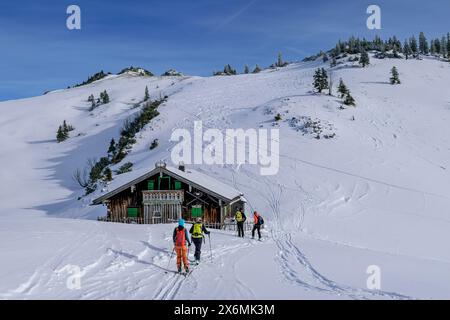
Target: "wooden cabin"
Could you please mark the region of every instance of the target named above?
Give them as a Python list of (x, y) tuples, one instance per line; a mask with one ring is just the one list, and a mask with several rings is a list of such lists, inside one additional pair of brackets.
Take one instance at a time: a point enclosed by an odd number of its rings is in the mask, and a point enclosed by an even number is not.
[(129, 181), (120, 183), (116, 186), (112, 185), (113, 190), (106, 193), (93, 201), (93, 205), (105, 204), (107, 209), (107, 218), (114, 221), (118, 221), (124, 218), (137, 218), (147, 224), (172, 223), (181, 217), (190, 222), (197, 217), (202, 217), (205, 223), (217, 225), (223, 224), (226, 218), (232, 217), (237, 210), (245, 206), (245, 199), (240, 191), (214, 178), (194, 170), (187, 170), (185, 166), (181, 165), (177, 168), (167, 166), (164, 162), (158, 162), (153, 170), (142, 173), (136, 178)]

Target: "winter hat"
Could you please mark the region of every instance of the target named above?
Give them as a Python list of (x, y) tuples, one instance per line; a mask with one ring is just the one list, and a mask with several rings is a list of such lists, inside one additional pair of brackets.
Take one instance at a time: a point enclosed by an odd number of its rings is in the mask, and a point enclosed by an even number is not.
[(185, 223), (185, 220), (183, 219), (179, 219), (179, 223), (178, 221), (179, 225), (179, 226), (184, 227)]

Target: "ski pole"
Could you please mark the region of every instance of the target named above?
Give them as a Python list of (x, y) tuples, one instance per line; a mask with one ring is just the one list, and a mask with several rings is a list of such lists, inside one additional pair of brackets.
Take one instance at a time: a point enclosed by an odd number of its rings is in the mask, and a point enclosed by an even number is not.
[(208, 234), (209, 241), (210, 247), (211, 262), (213, 262), (212, 250), (211, 241), (210, 234)]
[[(166, 269), (168, 269), (172, 258), (174, 254), (175, 250), (175, 246), (173, 249), (167, 265)], [(167, 274), (167, 271), (166, 272)]]

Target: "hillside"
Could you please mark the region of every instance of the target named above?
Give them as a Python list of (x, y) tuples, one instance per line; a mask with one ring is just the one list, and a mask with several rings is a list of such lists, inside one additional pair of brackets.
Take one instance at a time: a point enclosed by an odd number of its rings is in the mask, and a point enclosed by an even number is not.
[[(152, 299), (201, 298), (246, 299), (287, 298), (363, 299), (368, 298), (449, 298), (450, 280), (448, 273), (450, 254), (446, 244), (450, 241), (450, 171), (450, 93), (446, 88), (450, 80), (450, 63), (434, 59), (377, 59), (371, 56), (371, 63), (366, 69), (347, 62), (332, 69), (335, 87), (342, 77), (357, 102), (357, 107), (340, 108), (343, 102), (337, 96), (313, 94), (312, 79), (316, 68), (329, 66), (321, 61), (301, 62), (255, 74), (209, 77), (168, 76), (150, 77), (127, 73), (107, 76), (88, 85), (51, 92), (42, 96), (0, 103), (0, 167), (2, 204), (0, 208), (0, 259), (0, 298), (137, 298)], [(170, 255), (172, 225), (144, 226), (101, 223), (94, 220), (106, 214), (104, 206), (90, 206), (92, 199), (141, 170), (152, 168), (157, 160), (171, 161), (170, 153), (175, 144), (169, 140), (175, 128), (193, 129), (193, 121), (202, 120), (204, 128), (280, 128), (280, 165), (277, 175), (263, 177), (256, 165), (191, 166), (241, 190), (248, 201), (248, 211), (257, 210), (266, 218), (263, 243), (240, 239), (224, 231), (212, 231), (213, 262), (209, 262), (209, 247), (205, 252), (205, 261), (185, 282), (165, 270)], [(118, 139), (124, 121), (140, 110), (135, 105), (143, 100), (146, 85), (152, 100), (169, 96), (158, 109), (160, 114), (136, 136), (137, 140), (128, 156), (112, 170), (129, 161), (133, 163), (133, 172), (114, 177), (113, 183), (87, 196), (72, 178), (73, 171), (85, 166), (88, 159), (104, 157), (111, 138)], [(381, 268), (381, 291), (366, 290), (367, 267), (375, 264)], [(66, 286), (67, 271), (74, 265), (80, 266), (83, 273), (81, 290), (68, 290)], [(61, 143), (55, 141), (56, 130), (63, 120), (74, 126), (69, 139)], [(111, 101), (90, 111), (89, 95), (99, 96), (106, 89)], [(389, 72), (394, 65), (399, 69), (402, 85), (389, 85)], [(320, 123), (324, 131), (318, 140), (306, 123)], [(155, 138), (160, 144), (152, 151), (148, 148)], [(275, 123), (277, 113), (282, 119)]]

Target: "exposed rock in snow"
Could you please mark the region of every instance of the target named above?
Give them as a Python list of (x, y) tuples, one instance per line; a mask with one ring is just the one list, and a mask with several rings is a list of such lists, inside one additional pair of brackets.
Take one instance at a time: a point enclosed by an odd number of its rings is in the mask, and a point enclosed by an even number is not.
[(177, 71), (178, 70), (172, 69), (170, 69), (166, 71), (160, 76), (185, 76), (182, 73)]
[(130, 66), (120, 71), (118, 74), (125, 74), (141, 76), (153, 76), (153, 73), (143, 68)]

